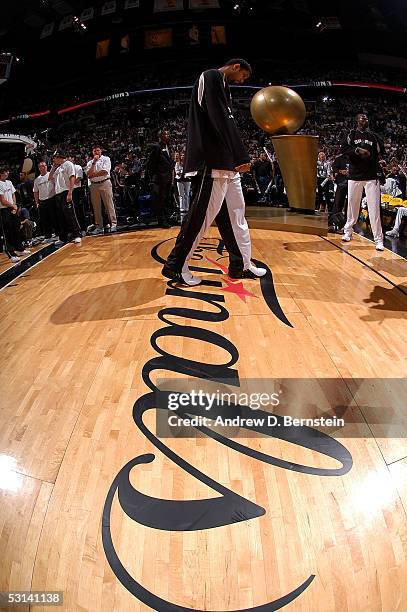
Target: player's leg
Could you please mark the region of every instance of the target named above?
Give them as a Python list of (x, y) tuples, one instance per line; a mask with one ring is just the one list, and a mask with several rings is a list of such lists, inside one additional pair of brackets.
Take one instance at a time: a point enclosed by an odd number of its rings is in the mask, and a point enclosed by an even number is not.
[(348, 196), (347, 219), (344, 228), (344, 234), (342, 240), (347, 242), (350, 241), (353, 233), (353, 228), (358, 219), (363, 189), (365, 181), (348, 180)]
[(187, 284), (197, 284), (201, 281), (193, 277), (188, 268), (188, 262), (203, 236), (217, 215), (224, 199), (227, 186), (227, 179), (213, 179), (210, 175), (206, 175), (201, 178), (196, 190), (189, 212), (183, 223), (175, 245), (168, 258), (162, 272), (164, 276), (178, 280)]

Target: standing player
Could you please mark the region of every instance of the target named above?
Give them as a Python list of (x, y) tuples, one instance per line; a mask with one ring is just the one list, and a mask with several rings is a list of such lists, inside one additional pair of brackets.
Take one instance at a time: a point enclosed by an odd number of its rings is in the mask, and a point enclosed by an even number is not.
[(263, 276), (267, 270), (257, 267), (251, 262), (251, 243), (248, 225), (245, 216), (245, 206), (239, 173), (250, 171), (250, 159), (241, 139), (232, 113), (229, 82), (242, 83), (251, 75), (251, 66), (243, 59), (231, 59), (222, 68), (208, 70), (202, 73), (194, 86), (189, 111), (186, 157), (184, 172), (186, 177), (195, 176), (194, 195), (189, 212), (183, 223), (174, 248), (170, 254), (162, 271), (162, 275), (191, 286), (199, 284), (201, 280), (193, 276), (188, 267), (188, 262), (202, 237), (215, 219), (225, 246), (229, 253), (229, 277), (234, 278), (254, 278)]
[(370, 222), (377, 251), (384, 251), (383, 234), (380, 217), (380, 204), (381, 200), (379, 174), (379, 155), (383, 156), (385, 152), (383, 144), (377, 135), (368, 129), (369, 121), (367, 115), (362, 113), (357, 115), (357, 127), (351, 131), (342, 145), (341, 152), (348, 156), (349, 162), (348, 198), (347, 219), (344, 229), (343, 241), (348, 242), (352, 239), (353, 227), (358, 220), (363, 188), (365, 189)]

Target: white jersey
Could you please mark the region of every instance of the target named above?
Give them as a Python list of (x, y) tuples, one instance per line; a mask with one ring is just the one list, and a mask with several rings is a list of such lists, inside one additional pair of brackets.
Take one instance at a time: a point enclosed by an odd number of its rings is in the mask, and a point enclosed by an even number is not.
[(33, 192), (39, 194), (39, 200), (42, 201), (49, 199), (55, 195), (55, 189), (54, 182), (49, 180), (49, 171), (44, 175), (39, 175), (34, 181)]
[[(80, 179), (82, 181), (84, 174), (83, 169), (80, 165), (76, 164), (74, 165), (75, 171), (75, 175), (76, 179)], [(74, 189), (80, 187), (81, 187), (81, 182), (80, 184), (76, 184), (74, 185)]]
[(75, 176), (75, 171), (74, 164), (67, 160), (56, 169), (54, 174), (55, 184), (55, 193), (57, 194), (61, 193), (70, 189), (70, 177)]
[(93, 165), (95, 173), (103, 170), (107, 172), (107, 174), (102, 176), (98, 176), (94, 178), (90, 178), (91, 183), (96, 183), (101, 182), (109, 178), (110, 178), (111, 166), (111, 159), (107, 156), (101, 155), (101, 156), (94, 165), (92, 163), (92, 160), (89, 161), (86, 166), (86, 171), (87, 173)]
[[(4, 181), (0, 181), (0, 195), (2, 195), (5, 199), (5, 200), (11, 204), (13, 204), (13, 195), (16, 191), (11, 181), (10, 180), (6, 180)], [(7, 206), (2, 204), (0, 201), (0, 208), (2, 209), (7, 208)]]

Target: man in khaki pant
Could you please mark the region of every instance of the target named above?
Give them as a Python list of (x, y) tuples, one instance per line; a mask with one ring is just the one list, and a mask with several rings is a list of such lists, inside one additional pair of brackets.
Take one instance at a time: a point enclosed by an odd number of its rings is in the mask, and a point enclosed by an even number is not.
[(91, 201), (94, 213), (95, 223), (95, 229), (90, 233), (95, 235), (103, 232), (102, 201), (109, 219), (111, 233), (117, 231), (117, 221), (113, 198), (112, 184), (110, 179), (111, 163), (110, 158), (102, 154), (102, 150), (100, 146), (94, 146), (92, 150), (93, 158), (87, 163), (86, 170), (87, 176), (90, 181), (90, 191)]

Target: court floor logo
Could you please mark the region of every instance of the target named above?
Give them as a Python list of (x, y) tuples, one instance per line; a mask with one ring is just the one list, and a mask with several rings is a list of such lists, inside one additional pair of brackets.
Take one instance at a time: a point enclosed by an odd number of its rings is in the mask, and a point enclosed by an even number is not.
[[(178, 605), (165, 600), (148, 590), (127, 571), (114, 546), (111, 527), (112, 506), (116, 496), (122, 511), (136, 523), (159, 530), (184, 532), (211, 529), (255, 519), (266, 514), (266, 509), (236, 493), (210, 477), (183, 459), (146, 426), (143, 417), (146, 412), (167, 409), (156, 404), (157, 387), (150, 374), (158, 371), (192, 377), (200, 381), (226, 382), (230, 387), (240, 388), (239, 371), (234, 367), (239, 361), (239, 352), (233, 342), (220, 333), (205, 328), (205, 322), (221, 323), (229, 318), (224, 295), (219, 291), (230, 285), (210, 279), (204, 281), (199, 289), (179, 287), (174, 281), (167, 282), (166, 294), (180, 301), (181, 305), (166, 307), (158, 312), (157, 317), (164, 325), (152, 334), (150, 342), (157, 355), (147, 361), (142, 368), (142, 378), (150, 391), (137, 399), (133, 408), (133, 419), (138, 428), (157, 450), (180, 468), (219, 494), (215, 498), (181, 501), (155, 498), (138, 491), (131, 482), (130, 475), (135, 466), (151, 463), (156, 459), (153, 453), (137, 456), (123, 466), (111, 484), (104, 506), (102, 524), (102, 540), (107, 559), (115, 575), (125, 588), (147, 606), (161, 612), (200, 612), (195, 609)], [(225, 436), (216, 436), (210, 429), (201, 428), (204, 434), (223, 445), (263, 463), (303, 474), (321, 476), (342, 476), (352, 468), (352, 458), (348, 450), (337, 440), (311, 427), (296, 427), (294, 439), (290, 428), (273, 428), (272, 437), (290, 441), (300, 446), (337, 460), (341, 467), (323, 468), (298, 464), (258, 451)], [(177, 354), (177, 349), (182, 348), (182, 338), (194, 339), (223, 349), (229, 357), (224, 363), (210, 363), (186, 358)], [(212, 263), (214, 267), (190, 266), (190, 270), (213, 274), (223, 274), (217, 262), (223, 255), (222, 243), (214, 244), (208, 241), (200, 245), (195, 253), (195, 261)], [(292, 327), (278, 303), (271, 272), (266, 265), (267, 273), (260, 281), (261, 293), (271, 312), (285, 325)], [(310, 586), (316, 575), (310, 574), (293, 590), (272, 601), (249, 609), (258, 612), (278, 610), (296, 599)], [(179, 414), (202, 415), (202, 407), (189, 405), (179, 408)], [(161, 264), (165, 261), (157, 252), (164, 243), (160, 243), (151, 252), (153, 258)], [(220, 403), (214, 408), (221, 415), (234, 407)], [(250, 407), (238, 405), (241, 415), (248, 418), (251, 412)], [(174, 342), (166, 342), (167, 351), (157, 341), (163, 337), (174, 338)], [(270, 435), (269, 427), (256, 427), (265, 437)], [(258, 410), (257, 417), (266, 417), (268, 413)], [(198, 308), (190, 307), (191, 299), (197, 301)], [(213, 251), (217, 252), (218, 260), (213, 260)], [(188, 300), (188, 306), (182, 306), (183, 299)], [(189, 325), (184, 324), (185, 318), (193, 322)]]

